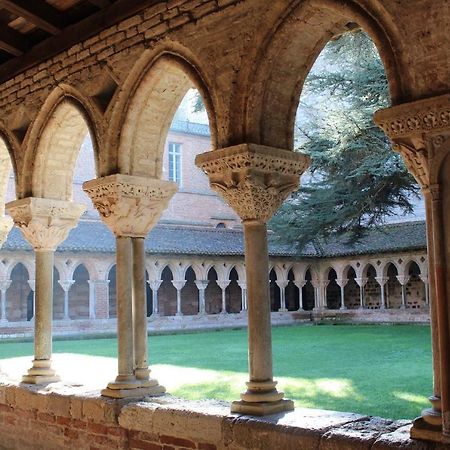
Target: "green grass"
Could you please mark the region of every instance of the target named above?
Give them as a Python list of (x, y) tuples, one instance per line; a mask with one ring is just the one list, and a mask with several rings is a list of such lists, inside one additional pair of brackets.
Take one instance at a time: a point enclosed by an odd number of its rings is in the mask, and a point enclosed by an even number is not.
[[(430, 327), (417, 325), (385, 326), (324, 326), (277, 327), (273, 329), (273, 348), (275, 377), (279, 382), (280, 389), (299, 406), (348, 411), (381, 416), (389, 418), (412, 418), (428, 405), (426, 398), (432, 391)], [(150, 360), (156, 371), (159, 367), (174, 374), (178, 383), (173, 383), (171, 393), (191, 399), (214, 398), (229, 400), (237, 399), (246, 379), (247, 365), (247, 338), (245, 330), (228, 330), (217, 332), (156, 336), (149, 337)], [(115, 339), (55, 341), (54, 352), (75, 353), (103, 356), (116, 356), (116, 343)], [(32, 343), (6, 342), (0, 344), (0, 359), (32, 354)], [(200, 377), (198, 369), (205, 369)]]

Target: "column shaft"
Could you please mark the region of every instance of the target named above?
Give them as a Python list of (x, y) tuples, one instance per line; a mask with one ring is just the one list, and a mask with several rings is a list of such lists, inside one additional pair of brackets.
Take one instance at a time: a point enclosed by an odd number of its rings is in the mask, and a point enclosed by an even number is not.
[(340, 309), (346, 309), (345, 304), (345, 286), (340, 286), (341, 304)]
[(152, 300), (153, 300), (152, 305), (152, 315), (156, 316), (157, 315), (159, 314), (158, 294), (158, 288), (152, 290), (153, 295)]
[(148, 367), (148, 347), (147, 324), (147, 308), (146, 299), (145, 276), (145, 259), (144, 238), (132, 238), (133, 262), (133, 287), (132, 291), (133, 305), (134, 342), (135, 354), (135, 374), (138, 379), (148, 379), (149, 374)]
[(0, 321), (3, 322), (7, 322), (6, 311), (6, 290), (1, 289), (1, 296), (0, 315), (1, 313)]
[(133, 372), (134, 366), (133, 341), (133, 328), (132, 287), (133, 283), (132, 262), (132, 243), (130, 237), (116, 237), (116, 269), (117, 317), (118, 355), (118, 374), (116, 381), (126, 381), (135, 379)]
[(64, 319), (69, 319), (69, 289), (65, 288), (64, 289)]

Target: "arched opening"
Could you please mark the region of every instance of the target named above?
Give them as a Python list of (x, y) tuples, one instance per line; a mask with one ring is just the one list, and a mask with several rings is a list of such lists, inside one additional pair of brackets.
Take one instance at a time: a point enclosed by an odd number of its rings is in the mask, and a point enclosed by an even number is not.
[(426, 291), (425, 293), (426, 286), (420, 276), (421, 272), (420, 268), (416, 262), (412, 261), (408, 266), (407, 271), (409, 277), (408, 281), (406, 285), (406, 299), (407, 307), (414, 309), (420, 309), (426, 307)]
[(372, 265), (368, 265), (366, 269), (366, 275), (367, 281), (364, 287), (364, 306), (368, 309), (379, 309), (381, 306), (381, 288), (379, 283), (377, 282), (376, 277), (377, 275), (376, 270)]
[(60, 283), (60, 276), (59, 272), (55, 266), (53, 269), (53, 319), (60, 320), (64, 319), (65, 313), (65, 293)]
[(276, 284), (277, 277), (276, 273), (274, 269), (271, 269), (270, 273), (269, 274), (269, 287), (270, 297), (271, 311), (277, 311), (280, 309), (281, 305), (281, 296), (280, 287)]
[(237, 270), (233, 267), (229, 274), (229, 278), (230, 282), (225, 291), (226, 295), (226, 311), (229, 313), (238, 313), (241, 311), (242, 301), (242, 294), (241, 289), (238, 283), (239, 278)]
[(10, 156), (7, 145), (5, 140), (0, 136), (0, 217), (5, 216), (5, 204), (9, 201), (15, 200), (16, 196), (15, 183), (15, 178)]
[(108, 276), (109, 285), (108, 294), (108, 314), (109, 318), (117, 318), (117, 305), (116, 282), (116, 265), (113, 265), (109, 271)]
[(211, 267), (208, 272), (207, 278), (208, 280), (208, 285), (205, 291), (205, 306), (207, 314), (219, 314), (222, 309), (222, 291), (220, 287), (217, 283), (218, 277), (217, 273), (214, 267)]
[(294, 272), (291, 268), (288, 273), (288, 283), (286, 287), (286, 308), (290, 311), (297, 311), (299, 308), (299, 289), (294, 282), (295, 278)]
[(69, 292), (69, 316), (73, 319), (89, 318), (89, 281), (90, 277), (88, 271), (84, 265), (79, 264), (73, 274), (74, 283)]
[(6, 315), (7, 320), (11, 322), (16, 322), (28, 320), (31, 320), (34, 314), (33, 293), (28, 282), (29, 280), (29, 274), (27, 268), (21, 263), (17, 263), (10, 274), (11, 284), (7, 292)]
[(307, 311), (312, 311), (315, 307), (315, 289), (312, 283), (312, 276), (311, 271), (312, 270), (308, 269), (305, 274), (305, 284), (302, 288), (303, 305), (303, 309)]
[(336, 281), (337, 279), (337, 273), (332, 267), (328, 272), (328, 284), (326, 288), (326, 302), (327, 308), (335, 310), (340, 308), (341, 301), (340, 294), (340, 288)]
[(158, 291), (159, 310), (161, 316), (174, 316), (177, 311), (177, 291), (172, 282), (173, 278), (173, 274), (171, 269), (167, 265), (163, 270), (161, 274), (162, 283)]
[(386, 270), (388, 280), (386, 284), (386, 308), (397, 309), (401, 308), (402, 304), (402, 287), (397, 277), (398, 275), (398, 271), (396, 267), (393, 263), (389, 263)]
[(194, 315), (198, 314), (199, 310), (199, 292), (197, 287), (195, 283), (196, 277), (195, 272), (191, 266), (186, 269), (185, 278), (186, 282), (181, 291), (181, 310), (184, 315)]
[(360, 290), (359, 286), (355, 280), (356, 278), (356, 273), (353, 267), (350, 267), (347, 272), (347, 278), (348, 280), (344, 288), (344, 301), (346, 309), (358, 309), (360, 306)]

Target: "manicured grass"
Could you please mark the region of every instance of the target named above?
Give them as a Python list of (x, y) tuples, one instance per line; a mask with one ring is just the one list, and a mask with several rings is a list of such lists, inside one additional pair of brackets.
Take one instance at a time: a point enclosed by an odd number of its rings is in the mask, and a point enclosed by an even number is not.
[[(417, 325), (381, 326), (340, 326), (322, 325), (315, 326), (281, 327), (273, 329), (274, 372), (280, 388), (300, 406), (355, 412), (393, 418), (412, 418), (420, 413), (421, 409), (428, 406), (426, 398), (432, 391), (430, 327)], [(172, 394), (192, 399), (213, 398), (228, 400), (237, 399), (247, 377), (247, 336), (245, 330), (226, 330), (226, 331), (176, 335), (154, 336), (149, 337), (150, 360), (156, 374), (158, 370), (173, 374), (174, 379), (170, 384)], [(58, 341), (54, 343), (54, 352), (90, 354), (100, 356), (116, 356), (116, 339), (93, 339)], [(32, 354), (32, 343), (6, 342), (0, 344), (0, 359)]]

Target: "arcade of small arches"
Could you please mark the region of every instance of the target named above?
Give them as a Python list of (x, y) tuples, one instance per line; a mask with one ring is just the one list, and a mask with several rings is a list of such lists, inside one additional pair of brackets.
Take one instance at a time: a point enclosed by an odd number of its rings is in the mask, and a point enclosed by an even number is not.
[[(360, 309), (374, 310), (395, 309), (429, 310), (429, 287), (426, 255), (417, 254), (413, 258), (409, 255), (396, 256), (374, 260), (363, 259), (349, 262), (334, 261), (324, 269), (327, 263), (315, 264), (285, 262), (273, 260), (269, 268), (269, 287), (271, 312), (296, 312), (330, 310), (342, 311)], [(245, 268), (242, 261), (182, 260), (171, 259), (167, 260), (146, 256), (145, 268), (147, 317), (154, 319), (167, 316), (185, 316), (241, 313), (247, 311)], [(67, 258), (57, 253), (53, 273), (53, 321), (117, 318), (116, 275), (116, 266), (113, 258)], [(35, 268), (32, 258), (28, 255), (6, 255), (2, 262), (0, 276), (1, 303), (0, 308), (0, 327), (18, 322), (31, 321), (34, 315)]]

